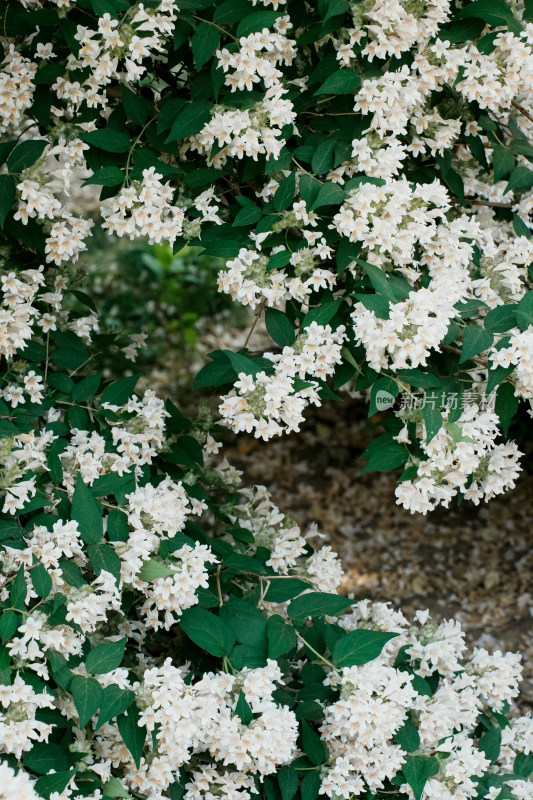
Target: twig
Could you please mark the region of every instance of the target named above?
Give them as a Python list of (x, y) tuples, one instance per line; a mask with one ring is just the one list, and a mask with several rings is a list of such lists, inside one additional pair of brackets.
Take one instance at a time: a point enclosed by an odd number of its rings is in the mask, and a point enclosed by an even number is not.
[(498, 208), (512, 209), (513, 205), (512, 203), (507, 203), (488, 201), (473, 199), (475, 200), (469, 200), (467, 197), (465, 202), (473, 204), (491, 207)]
[(515, 108), (530, 121), (533, 122), (533, 116), (525, 107), (513, 100), (512, 102), (511, 100), (511, 105)]
[(248, 333), (246, 339), (244, 343), (244, 348), (246, 348), (255, 328), (260, 317), (263, 311), (266, 304), (266, 298), (263, 298), (257, 310), (256, 309), (254, 320)]

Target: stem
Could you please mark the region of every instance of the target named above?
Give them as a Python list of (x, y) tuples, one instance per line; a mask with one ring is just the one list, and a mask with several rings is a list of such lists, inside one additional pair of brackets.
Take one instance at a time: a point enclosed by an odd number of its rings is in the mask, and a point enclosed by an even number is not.
[(512, 102), (511, 100), (511, 105), (530, 121), (533, 122), (533, 116), (525, 107), (513, 100)]
[(129, 173), (131, 160), (134, 150), (143, 134), (149, 125), (153, 123), (157, 117), (155, 114), (142, 128), (140, 132), (134, 141), (128, 153), (125, 170), (125, 179), (128, 180)]
[(238, 43), (239, 39), (224, 28), (216, 24), (215, 22), (202, 18), (195, 14), (191, 15), (197, 20), (211, 25), (216, 28), (227, 36), (231, 38)]
[(46, 341), (46, 358), (45, 362), (44, 381), (46, 384), (49, 365), (49, 350), (50, 332), (47, 332)]
[(310, 116), (316, 117), (331, 116), (352, 116), (350, 115), (356, 116), (360, 112), (325, 112), (322, 114), (311, 112), (303, 112), (303, 114)]
[(221, 590), (220, 578), (221, 564), (219, 564), (217, 568), (216, 575), (216, 580), (217, 592), (219, 599), (219, 606), (220, 608), (223, 604), (223, 600)]
[(324, 183), (324, 181), (321, 181), (309, 172), (296, 160), (293, 155), (292, 160), (301, 171), (308, 175), (309, 175), (317, 180), (321, 183)]
[(244, 343), (244, 348), (246, 348), (255, 328), (260, 317), (263, 311), (266, 304), (266, 300), (264, 297), (255, 313), (254, 320), (248, 333), (246, 339)]
[(298, 631), (295, 631), (297, 637), (304, 645), (306, 647), (314, 653), (321, 661), (327, 665), (332, 669), (338, 672), (339, 671), (336, 666), (322, 655), (309, 644), (301, 635)]
[(489, 207), (510, 209), (513, 207), (513, 203), (509, 203), (495, 202), (475, 199), (470, 201), (467, 197), (466, 202), (471, 204), (485, 206)]

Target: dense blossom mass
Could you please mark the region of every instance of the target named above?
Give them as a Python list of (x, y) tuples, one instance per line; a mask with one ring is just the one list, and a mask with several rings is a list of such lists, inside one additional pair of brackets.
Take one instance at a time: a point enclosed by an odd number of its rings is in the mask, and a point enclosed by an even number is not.
[[(86, 249), (98, 215), (105, 230), (118, 236), (180, 246), (189, 241), (228, 259), (218, 278), (219, 290), (265, 317), (275, 348), (259, 356), (250, 349), (237, 362), (220, 352), (201, 383), (222, 388), (221, 416), (229, 427), (266, 439), (300, 428), (307, 408), (331, 397), (331, 387), (366, 393), (384, 375), (396, 382), (396, 392), (436, 386), (461, 398), (454, 413), (441, 401), (439, 413), (461, 427), (464, 398), (472, 386), (496, 413), (491, 442), (478, 445), (500, 452), (515, 412), (533, 401), (530, 357), (533, 314), (531, 288), (533, 183), (531, 87), (533, 83), (533, 21), (528, 7), (476, 2), (458, 8), (450, 1), (417, 4), (397, 0), (357, 3), (325, 0), (319, 8), (280, 2), (255, 2), (245, 14), (238, 0), (207, 4), (205, 14), (192, 14), (169, 0), (147, 6), (135, 3), (87, 15), (68, 2), (54, 3), (47, 10), (28, 0), (10, 18), (0, 81), (0, 127), (6, 138), (1, 211), (10, 236), (31, 242), (41, 262), (64, 269)], [(413, 447), (417, 434), (397, 439), (401, 416), (372, 465), (381, 469), (404, 466), (409, 480), (398, 496), (412, 511), (424, 512), (447, 499), (447, 491), (432, 492), (428, 481), (430, 452)], [(512, 488), (518, 469), (519, 448), (510, 441), (504, 451), (517, 462), (502, 472), (491, 470), (491, 491), (479, 493), (479, 470), (464, 468), (456, 491), (475, 500)], [(3, 353), (13, 354), (9, 341), (36, 310), (16, 292), (5, 296), (9, 317)], [(298, 349), (311, 334), (317, 353), (296, 366), (287, 348)], [(23, 402), (26, 385), (11, 383), (4, 392), (11, 405)], [(41, 11), (48, 21), (38, 33), (17, 39), (17, 27), (38, 24)], [(61, 297), (59, 284), (56, 302), (41, 322), (44, 330), (53, 330)], [(77, 325), (84, 336), (98, 323), (88, 318)], [(55, 37), (64, 21), (70, 40)], [(308, 333), (312, 323), (318, 324), (319, 336)]]
[[(215, 800), (351, 798), (413, 800), (532, 800), (533, 718), (510, 708), (519, 691), (520, 655), (467, 648), (459, 623), (434, 621), (422, 610), (410, 621), (388, 605), (341, 596), (341, 562), (329, 546), (313, 547), (317, 530), (304, 531), (276, 506), (265, 487), (244, 487), (240, 474), (219, 454), (221, 425), (265, 439), (300, 429), (307, 406), (337, 400), (342, 389), (363, 397), (386, 431), (367, 447), (368, 469), (403, 469), (396, 501), (421, 514), (463, 498), (478, 503), (513, 487), (520, 471), (520, 435), (533, 403), (533, 16), (530, 3), (497, 0), (363, 0), (201, 0), (152, 0), (12, 0), (2, 14), (3, 56), (0, 69), (0, 452), (0, 797), (10, 800)], [(188, 243), (224, 260), (216, 286), (254, 315), (246, 341), (238, 351), (215, 350), (197, 377), (198, 387), (217, 390), (220, 420), (203, 411), (193, 423), (132, 374), (114, 381), (103, 355), (135, 358), (145, 334), (106, 330), (84, 287), (79, 258), (95, 234), (168, 245), (177, 253)], [(252, 338), (261, 317), (273, 342), (259, 353)]]

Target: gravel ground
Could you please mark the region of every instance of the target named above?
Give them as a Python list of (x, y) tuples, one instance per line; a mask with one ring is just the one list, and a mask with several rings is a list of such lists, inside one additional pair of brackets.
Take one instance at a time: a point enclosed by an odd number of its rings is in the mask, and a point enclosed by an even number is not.
[(363, 463), (359, 456), (373, 434), (364, 416), (365, 410), (360, 402), (349, 400), (338, 406), (320, 409), (299, 433), (265, 443), (241, 434), (226, 452), (231, 463), (244, 471), (246, 482), (265, 484), (282, 510), (293, 514), (304, 528), (314, 521), (343, 559), (346, 574), (343, 589), (358, 596), (388, 601), (408, 614), (419, 608), (428, 608), (438, 618), (455, 617), (461, 621), (470, 646), (479, 645), (489, 649), (518, 650), (523, 654), (524, 670), (521, 707), (533, 707), (533, 519), (530, 511), (533, 477), (524, 472), (515, 490), (478, 507), (470, 503), (448, 509), (438, 509), (426, 516), (412, 515), (394, 502), (395, 473), (359, 473)]

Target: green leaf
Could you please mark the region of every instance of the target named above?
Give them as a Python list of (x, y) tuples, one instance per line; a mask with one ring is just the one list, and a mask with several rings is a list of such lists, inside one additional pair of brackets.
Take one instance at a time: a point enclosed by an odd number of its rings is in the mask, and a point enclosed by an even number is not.
[(205, 100), (199, 100), (187, 104), (178, 114), (174, 121), (170, 132), (165, 141), (167, 143), (176, 141), (193, 135), (199, 132), (210, 119), (213, 107), (212, 103)]
[(289, 578), (283, 577), (277, 578), (274, 576), (269, 579), (269, 585), (265, 595), (264, 599), (272, 603), (279, 603), (284, 602), (300, 594), (304, 591), (309, 588), (309, 584), (302, 580), (295, 578)]
[(139, 769), (141, 757), (146, 739), (146, 727), (143, 725), (139, 725), (140, 713), (135, 703), (130, 706), (126, 712), (117, 717), (117, 722), (119, 731), (126, 746), (131, 754), (138, 769)]
[(416, 800), (420, 800), (425, 784), (430, 777), (437, 774), (439, 770), (439, 762), (435, 757), (415, 756), (409, 756), (402, 768), (403, 773), (407, 782), (413, 791)]
[(67, 786), (72, 777), (76, 774), (77, 770), (75, 768), (67, 771), (58, 772), (40, 777), (35, 784), (35, 790), (40, 797), (47, 798), (54, 792), (61, 794)]
[(126, 404), (129, 399), (133, 396), (136, 384), (141, 376), (139, 373), (119, 380), (106, 387), (101, 396), (101, 404), (106, 404), (118, 406), (122, 406)]
[(408, 752), (413, 752), (419, 749), (420, 743), (420, 736), (418, 730), (411, 720), (408, 719), (398, 731), (394, 735), (395, 740), (402, 748)]
[(369, 451), (369, 447), (364, 451), (361, 457), (369, 460), (360, 472), (363, 473), (370, 471), (386, 471), (396, 469), (403, 465), (407, 460), (409, 456), (409, 452), (404, 446), (388, 437), (384, 438), (383, 442), (378, 446)]
[(520, 779), (527, 780), (533, 771), (533, 753), (526, 754), (524, 753), (518, 753), (515, 759), (513, 767), (513, 773)]
[(26, 753), (23, 760), (24, 766), (31, 771), (40, 775), (44, 775), (48, 773), (52, 770), (59, 772), (69, 770), (79, 759), (79, 753), (72, 753), (67, 747), (51, 742), (43, 742), (34, 744), (31, 750)]
[(284, 313), (274, 308), (267, 308), (265, 312), (265, 323), (268, 333), (275, 342), (282, 347), (293, 345), (295, 340), (295, 330), (293, 325)]
[(319, 794), (321, 783), (321, 778), (318, 770), (311, 770), (306, 773), (301, 784), (300, 791), (302, 800), (316, 800)]
[(297, 625), (302, 624), (307, 616), (316, 617), (321, 615), (336, 616), (345, 611), (354, 601), (339, 595), (320, 592), (309, 592), (291, 601), (287, 611), (289, 618)]
[(517, 213), (514, 213), (512, 222), (515, 233), (519, 236), (523, 236), (531, 240), (533, 234), (531, 230)]
[(81, 134), (80, 138), (87, 143), (104, 151), (115, 153), (124, 153), (129, 151), (132, 143), (128, 135), (112, 128), (105, 128)]
[(523, 331), (527, 330), (530, 325), (533, 325), (533, 291), (530, 291), (520, 300), (516, 308), (516, 320), (519, 326)]
[(23, 610), (25, 607), (27, 592), (27, 588), (24, 570), (24, 566), (20, 566), (16, 576), (11, 586), (9, 594), (11, 605), (15, 608)]
[(181, 435), (175, 445), (171, 447), (172, 458), (168, 457), (173, 463), (184, 464), (193, 468), (198, 464), (203, 465), (203, 452), (200, 444), (193, 436), (185, 435)]
[(439, 409), (428, 403), (424, 403), (422, 409), (422, 413), (426, 427), (426, 442), (430, 442), (439, 431), (442, 426), (442, 415)]
[(363, 266), (367, 274), (374, 289), (393, 303), (403, 300), (409, 295), (411, 288), (409, 284), (405, 279), (394, 276), (389, 277), (382, 269), (361, 259), (355, 258), (356, 262)]
[(510, 424), (518, 409), (519, 401), (515, 393), (514, 386), (509, 382), (504, 382), (498, 388), (496, 394), (495, 411), (499, 418), (503, 433), (507, 436)]
[(430, 373), (426, 373), (419, 369), (403, 369), (397, 371), (396, 375), (399, 380), (413, 386), (428, 389), (442, 386), (442, 380), (438, 377)]
[(195, 378), (195, 388), (204, 388), (212, 386), (220, 386), (232, 382), (236, 377), (235, 371), (225, 354), (223, 358), (217, 358), (210, 362), (204, 365)]
[(3, 228), (4, 222), (15, 200), (16, 193), (15, 184), (12, 177), (4, 174), (5, 175), (0, 175), (0, 227)]
[(354, 70), (348, 69), (340, 69), (329, 76), (314, 94), (317, 95), (328, 94), (332, 94), (336, 95), (341, 94), (352, 93), (361, 85), (361, 78)]
[(487, 387), (484, 393), (488, 396), (494, 389), (497, 386), (511, 374), (514, 370), (515, 366), (511, 364), (507, 367), (503, 367), (499, 366), (493, 369), (488, 369), (488, 374)]
[(102, 696), (102, 688), (96, 679), (87, 677), (80, 675), (76, 675), (73, 679), (70, 685), (70, 689), (79, 718), (79, 727), (82, 728), (86, 725), (99, 708)]
[(7, 161), (7, 166), (10, 173), (18, 173), (31, 166), (35, 163), (42, 154), (49, 142), (42, 140), (32, 139), (20, 143), (11, 153)]
[(262, 217), (262, 212), (260, 208), (253, 204), (249, 204), (242, 208), (237, 214), (232, 225), (235, 227), (253, 225)]
[(92, 185), (92, 184), (108, 186), (117, 186), (122, 184), (125, 176), (123, 172), (116, 166), (108, 165), (94, 172), (92, 176), (85, 181), (82, 186)]
[(270, 28), (279, 16), (281, 12), (273, 11), (261, 11), (247, 15), (238, 25), (236, 33), (237, 37), (245, 37), (254, 32), (262, 31), (264, 27)]
[(494, 179), (494, 183), (497, 183), (512, 171), (515, 165), (515, 157), (508, 149), (499, 144), (495, 144), (493, 150), (493, 159)]
[(311, 166), (314, 173), (319, 174), (327, 172), (333, 168), (334, 164), (334, 154), (337, 143), (337, 139), (324, 139), (318, 146), (314, 152), (311, 161)]
[(508, 183), (504, 192), (504, 194), (512, 190), (516, 190), (522, 192), (529, 190), (533, 185), (533, 169), (519, 165), (512, 170)]
[(515, 33), (519, 33), (523, 30), (523, 26), (519, 22), (513, 14), (510, 8), (501, 0), (475, 0), (475, 2), (470, 3), (455, 14), (455, 18), (467, 18), (477, 17), (494, 26), (505, 26)]
[(278, 782), (281, 792), (282, 800), (292, 800), (298, 789), (299, 780), (297, 772), (292, 765), (285, 765), (278, 770), (277, 775)]
[(517, 304), (510, 304), (498, 306), (490, 310), (486, 315), (483, 320), (485, 328), (491, 333), (506, 332), (517, 325), (516, 314)]
[(114, 642), (105, 642), (92, 649), (87, 656), (86, 661), (86, 668), (88, 673), (93, 674), (103, 674), (111, 671), (119, 667), (124, 655), (127, 637)]
[(162, 577), (166, 577), (175, 574), (176, 570), (171, 569), (161, 562), (154, 559), (149, 559), (144, 561), (138, 575), (140, 579), (146, 582), (150, 582), (158, 579)]
[(492, 762), (496, 761), (500, 753), (501, 743), (501, 729), (497, 728), (492, 728), (492, 729), (483, 734), (479, 740), (478, 744), (478, 748), (485, 754), (486, 758)]
[(373, 660), (379, 656), (387, 642), (398, 635), (397, 633), (392, 633), (362, 629), (358, 629), (347, 634), (337, 641), (334, 647), (332, 655), (333, 661), (336, 666), (341, 668), (364, 664)]
[(493, 334), (475, 323), (466, 327), (463, 336), (463, 343), (459, 363), (463, 363), (478, 354), (490, 348), (494, 339)]
[(236, 641), (240, 642), (247, 645), (264, 649), (266, 645), (267, 620), (258, 608), (245, 600), (231, 595), (228, 602), (220, 610), (220, 618), (232, 628)]
[(103, 571), (109, 572), (116, 580), (117, 586), (120, 578), (121, 564), (120, 558), (113, 547), (111, 545), (103, 543), (104, 544), (92, 544), (88, 546), (87, 551), (91, 565), (98, 576)]
[(313, 322), (323, 326), (330, 322), (337, 312), (342, 302), (342, 298), (334, 301), (324, 303), (318, 307), (310, 310), (305, 316), (302, 323), (302, 327), (306, 328)]
[(272, 615), (268, 620), (267, 624), (268, 652), (268, 657), (275, 659), (289, 652), (296, 647), (297, 641), (295, 632), (292, 626), (286, 623), (282, 617), (278, 615)]
[(101, 381), (101, 374), (93, 374), (95, 375), (90, 375), (84, 378), (76, 384), (72, 391), (72, 398), (74, 402), (84, 402), (96, 394), (99, 388)]
[(118, 509), (114, 509), (109, 513), (108, 520), (108, 527), (107, 534), (110, 541), (120, 541), (124, 542), (127, 541), (129, 534), (129, 529), (128, 520), (126, 514)]
[(280, 212), (289, 207), (292, 203), (294, 197), (296, 176), (294, 171), (290, 173), (288, 177), (284, 179), (275, 192), (273, 199), (274, 208)]
[(251, 645), (238, 645), (231, 650), (229, 658), (234, 668), (239, 670), (248, 667), (254, 669), (266, 666), (266, 654), (264, 649), (250, 646)]
[(194, 59), (197, 68), (199, 69), (210, 59), (214, 52), (218, 48), (220, 41), (220, 34), (216, 27), (206, 22), (199, 24), (194, 33), (191, 40), (191, 46)]
[(371, 392), (368, 416), (372, 416), (377, 413), (392, 407), (399, 392), (399, 386), (392, 378), (384, 377), (377, 380), (372, 387)]
[(134, 692), (120, 688), (117, 684), (111, 684), (103, 689), (100, 705), (100, 712), (95, 730), (97, 730), (106, 722), (121, 714), (129, 708), (133, 702), (135, 698)]
[(241, 720), (244, 725), (248, 725), (253, 719), (253, 713), (251, 708), (247, 701), (245, 696), (243, 692), (241, 691), (238, 698), (235, 709), (235, 712)]
[(31, 577), (33, 586), (38, 595), (43, 599), (47, 597), (52, 590), (53, 585), (52, 578), (42, 564), (39, 564), (32, 567), (31, 572)]
[(185, 610), (181, 617), (181, 627), (190, 639), (200, 647), (204, 649), (212, 655), (220, 657), (227, 655), (235, 642), (235, 637), (230, 627), (214, 614), (202, 608), (194, 607)]
[(301, 720), (301, 741), (302, 749), (313, 764), (317, 766), (326, 762), (329, 756), (327, 747), (325, 743), (310, 725), (305, 720)]
[(127, 793), (119, 780), (112, 776), (105, 783), (102, 788), (104, 798), (126, 798), (130, 800), (134, 799)]
[(311, 205), (311, 210), (328, 205), (341, 205), (345, 198), (345, 192), (338, 184), (330, 183), (322, 184), (314, 200)]
[(21, 615), (10, 609), (4, 611), (0, 617), (0, 638), (3, 645), (7, 642), (17, 630), (20, 624), (22, 624), (23, 618)]
[(213, 16), (213, 20), (222, 24), (231, 24), (242, 20), (253, 11), (251, 4), (246, 0), (226, 0), (221, 5), (216, 8)]
[(311, 206), (318, 196), (320, 189), (326, 184), (322, 184), (317, 178), (305, 173), (300, 176), (299, 183), (299, 191), (301, 199), (305, 202), (308, 209), (311, 209)]
[(129, 119), (139, 126), (144, 126), (150, 113), (153, 113), (153, 104), (145, 98), (128, 88), (126, 85), (122, 84), (121, 92), (122, 96), (122, 103), (125, 111)]
[(77, 521), (81, 538), (88, 544), (96, 544), (101, 540), (103, 533), (102, 508), (100, 504), (92, 495), (89, 489), (84, 483), (80, 473), (78, 473), (77, 479), (72, 501), (72, 519)]

